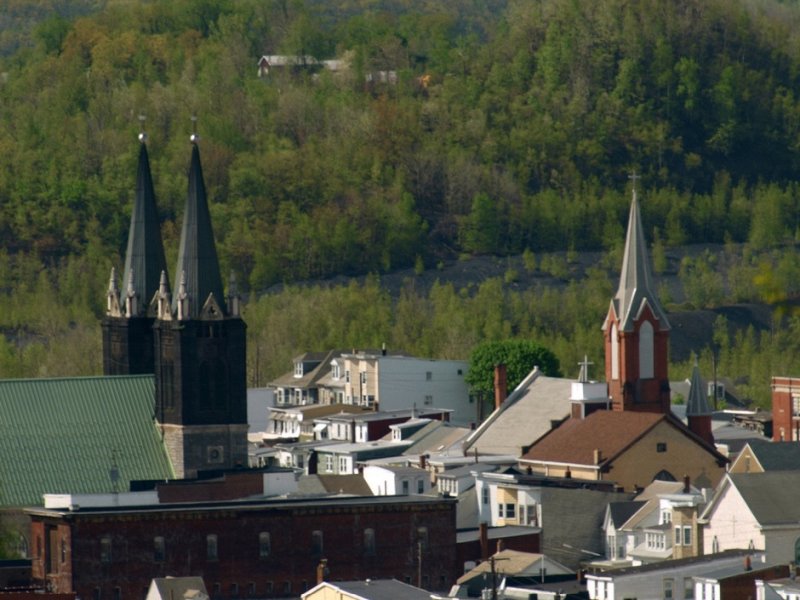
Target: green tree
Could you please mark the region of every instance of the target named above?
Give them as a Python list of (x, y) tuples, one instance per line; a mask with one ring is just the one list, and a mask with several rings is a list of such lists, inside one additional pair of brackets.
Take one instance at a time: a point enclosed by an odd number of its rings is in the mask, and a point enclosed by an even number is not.
[(470, 365), (465, 379), (473, 390), (491, 394), (494, 387), (494, 369), (499, 364), (504, 364), (506, 368), (508, 389), (513, 390), (536, 365), (545, 375), (557, 377), (561, 375), (559, 361), (553, 352), (547, 348), (531, 340), (514, 339), (505, 341), (483, 342), (473, 349), (469, 361)]

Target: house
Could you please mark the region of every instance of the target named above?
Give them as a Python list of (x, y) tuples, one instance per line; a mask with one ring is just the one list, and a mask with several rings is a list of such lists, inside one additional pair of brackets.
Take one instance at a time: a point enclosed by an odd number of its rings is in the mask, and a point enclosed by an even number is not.
[(546, 582), (575, 580), (575, 572), (542, 554), (523, 552), (507, 549), (498, 552), (457, 579), (455, 589), (451, 591), (450, 597), (462, 598), (473, 597), (482, 597), (483, 590), (490, 589), (504, 589), (511, 580), (518, 587), (523, 587), (527, 584), (541, 584)]
[[(268, 387), (274, 390), (277, 406), (300, 406), (316, 404), (330, 404), (335, 402), (321, 402), (317, 384), (332, 372), (331, 363), (341, 355), (341, 351), (332, 350), (327, 352), (306, 352), (293, 359), (293, 370), (270, 382)], [(341, 403), (342, 399), (340, 396), (337, 400)]]
[(298, 495), (316, 495), (331, 494), (361, 496), (370, 496), (374, 495), (362, 474), (340, 475), (318, 475), (306, 475), (299, 477), (297, 489)]
[(355, 415), (367, 412), (363, 408), (350, 405), (309, 405), (305, 406), (276, 406), (269, 409), (267, 430), (263, 437), (264, 442), (285, 441), (311, 441), (317, 439), (319, 434), (327, 429), (327, 422), (317, 420), (339, 414), (344, 415)]
[(431, 600), (431, 593), (417, 587), (392, 579), (376, 580), (372, 578), (360, 581), (345, 581), (323, 582), (301, 595), (302, 600)]
[(319, 447), (317, 451), (317, 472), (321, 474), (350, 474), (357, 473), (361, 464), (373, 459), (398, 456), (410, 445), (411, 441), (376, 441), (364, 443), (336, 443)]
[(569, 416), (571, 404), (570, 395), (572, 381), (565, 379), (545, 376), (536, 366), (508, 397), (502, 400), (497, 397), (495, 409), (468, 438), (464, 446), (465, 453), (470, 453), (521, 456), (533, 442)]
[(170, 575), (181, 577), (200, 574), (211, 596), (224, 600), (248, 596), (258, 598), (293, 597), (313, 587), (319, 562), (325, 557), (330, 573), (345, 580), (362, 580), (367, 577), (415, 581), (422, 561), (425, 566), (422, 584), (428, 589), (445, 590), (458, 574), (456, 554), (455, 500), (411, 495), (374, 497), (320, 496), (309, 498), (265, 499), (177, 504), (114, 504), (113, 500), (99, 506), (80, 506), (62, 497), (57, 505), (28, 509), (33, 540), (32, 575), (34, 584), (61, 593), (74, 593), (83, 598), (130, 598), (144, 596), (152, 578)]
[(694, 600), (714, 600), (721, 598), (728, 600), (751, 600), (755, 597), (756, 581), (783, 579), (787, 578), (791, 572), (796, 572), (794, 565), (783, 564), (767, 566), (763, 565), (754, 565), (745, 558), (744, 568), (740, 565), (733, 565), (700, 575), (694, 576), (695, 591)]
[(698, 523), (699, 511), (705, 506), (711, 490), (706, 494), (689, 485), (688, 479), (685, 483), (654, 481), (632, 501), (609, 503), (603, 525), (606, 543), (605, 560), (592, 561), (592, 566), (617, 567), (627, 565), (635, 566), (666, 560), (700, 555), (703, 547), (702, 530)]
[(800, 581), (797, 577), (796, 567), (793, 573), (791, 571), (788, 577), (774, 579), (770, 580), (756, 579), (755, 584), (756, 591), (755, 596), (755, 600), (794, 600), (800, 597)]
[(435, 409), (425, 409), (411, 408), (391, 411), (348, 412), (344, 411), (325, 417), (316, 417), (315, 422), (315, 438), (320, 439), (359, 442), (375, 441), (390, 433), (390, 426), (408, 421), (413, 418), (421, 418), (432, 419), (444, 422), (448, 421), (450, 411)]
[(782, 376), (774, 376), (771, 381), (772, 397), (773, 441), (800, 441), (800, 379)]
[(704, 527), (703, 554), (711, 554), (734, 548), (751, 548), (764, 552), (770, 564), (794, 562), (800, 562), (800, 505), (797, 501), (800, 490), (800, 471), (771, 471), (760, 473), (730, 473), (725, 476), (700, 518)]
[(725, 572), (730, 575), (737, 572), (742, 573), (765, 566), (764, 555), (750, 550), (729, 550), (718, 554), (670, 560), (640, 566), (612, 569), (607, 571), (589, 572), (585, 575), (590, 600), (623, 600), (629, 598), (670, 598), (674, 600), (696, 600), (719, 599), (720, 596), (704, 596), (704, 591), (697, 589), (696, 578), (715, 573)]
[(427, 471), (416, 467), (366, 465), (363, 469), (363, 477), (374, 495), (388, 495), (429, 494), (431, 490), (430, 476)]
[(156, 578), (151, 581), (145, 600), (209, 600), (209, 595), (202, 577), (164, 577), (162, 578)]
[(608, 502), (632, 500), (633, 494), (617, 491), (614, 485), (603, 482), (585, 482), (575, 479), (548, 478), (510, 468), (502, 471), (477, 473), (475, 490), (478, 504), (478, 521), (493, 527), (511, 526), (518, 527), (540, 528), (543, 533), (541, 552), (574, 570), (580, 563), (602, 555), (604, 544), (601, 528)]
[(778, 471), (800, 469), (800, 441), (791, 442), (775, 443), (768, 440), (750, 440), (740, 452), (729, 468), (729, 473), (756, 473), (770, 471)]

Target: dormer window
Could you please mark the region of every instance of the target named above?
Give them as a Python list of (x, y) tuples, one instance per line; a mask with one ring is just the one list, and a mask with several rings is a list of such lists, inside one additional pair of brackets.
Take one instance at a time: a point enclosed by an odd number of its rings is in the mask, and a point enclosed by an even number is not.
[(338, 363), (334, 362), (333, 364), (332, 362), (332, 378), (335, 380), (339, 380), (341, 377), (341, 367)]
[(298, 378), (303, 376), (304, 372), (303, 367), (303, 363), (299, 361), (295, 363), (294, 373), (294, 377)]

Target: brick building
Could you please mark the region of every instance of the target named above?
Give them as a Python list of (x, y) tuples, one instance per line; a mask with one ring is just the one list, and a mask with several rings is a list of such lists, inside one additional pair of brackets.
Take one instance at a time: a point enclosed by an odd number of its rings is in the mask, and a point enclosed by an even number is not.
[(423, 588), (445, 590), (459, 574), (456, 557), (456, 500), (416, 496), (399, 497), (336, 497), (141, 506), (72, 507), (60, 509), (36, 508), (27, 509), (32, 521), (32, 572), (34, 583), (58, 593), (74, 593), (86, 600), (142, 600), (152, 578), (167, 576), (202, 576), (213, 599), (295, 597), (316, 584), (316, 569), (322, 559), (327, 559), (328, 580), (358, 580), (368, 578), (393, 578), (415, 584), (420, 576)]

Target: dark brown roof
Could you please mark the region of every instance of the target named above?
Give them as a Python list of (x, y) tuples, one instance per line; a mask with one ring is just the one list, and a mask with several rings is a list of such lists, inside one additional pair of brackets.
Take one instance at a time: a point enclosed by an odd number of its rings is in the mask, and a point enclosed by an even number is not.
[(646, 412), (603, 411), (594, 412), (584, 419), (571, 418), (538, 440), (520, 460), (556, 462), (572, 464), (590, 465), (594, 464), (594, 449), (600, 450), (603, 464), (615, 458), (659, 423), (666, 419), (666, 415)]

